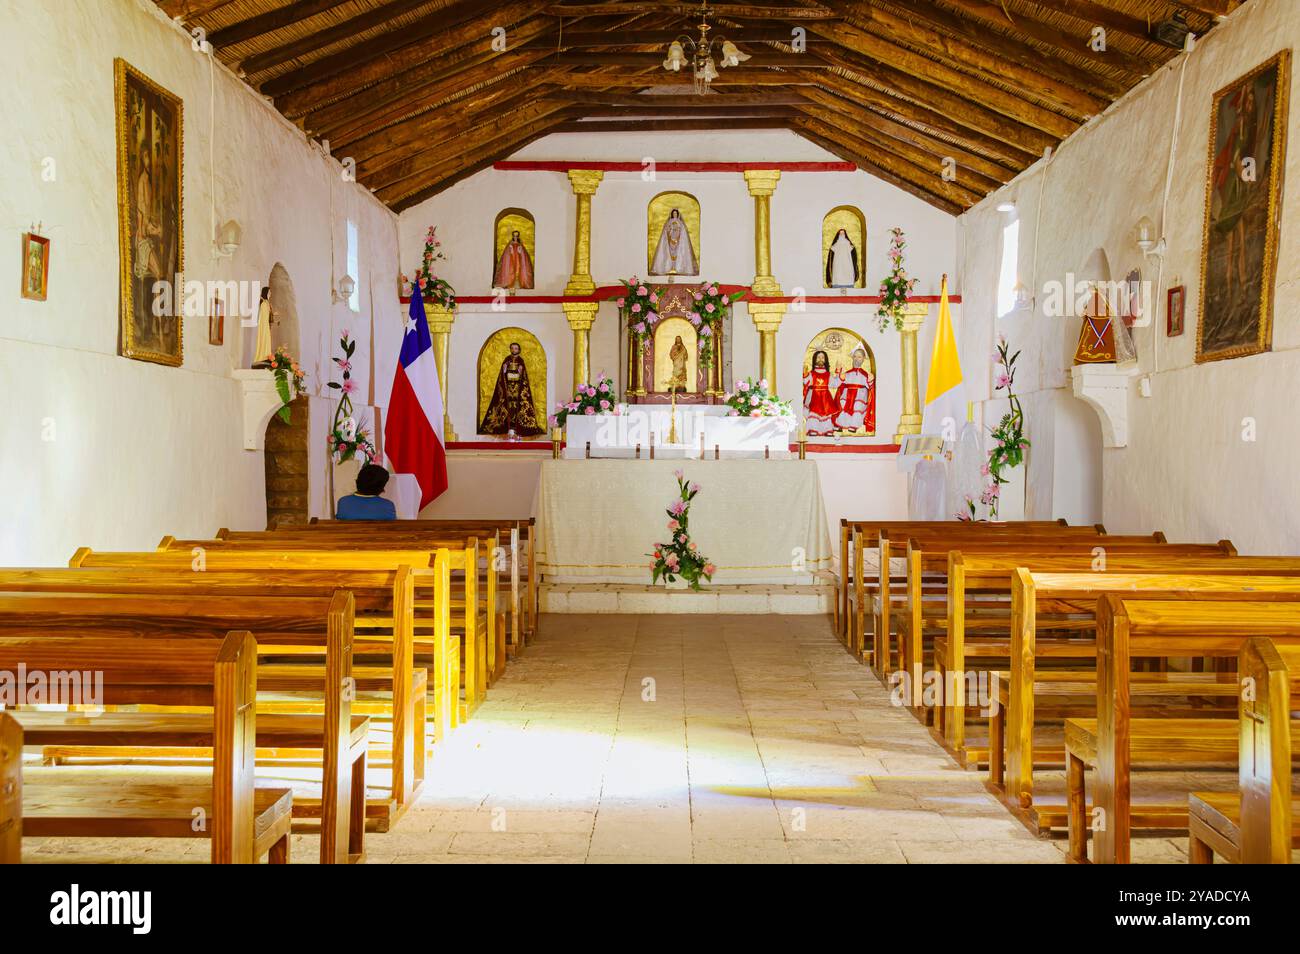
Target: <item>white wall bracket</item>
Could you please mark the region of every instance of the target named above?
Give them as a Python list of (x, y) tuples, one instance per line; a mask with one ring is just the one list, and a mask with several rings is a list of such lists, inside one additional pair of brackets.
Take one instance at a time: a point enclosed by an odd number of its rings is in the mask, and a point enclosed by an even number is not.
[(1073, 393), (1096, 411), (1101, 423), (1103, 442), (1104, 447), (1126, 447), (1128, 439), (1128, 416), (1129, 382), (1138, 371), (1136, 365), (1120, 366), (1113, 364), (1086, 364), (1073, 366), (1071, 370)]
[(275, 385), (274, 374), (270, 369), (238, 369), (232, 373), (242, 392), (244, 449), (254, 451), (263, 449), (266, 428), (272, 416), (279, 410), (283, 403)]

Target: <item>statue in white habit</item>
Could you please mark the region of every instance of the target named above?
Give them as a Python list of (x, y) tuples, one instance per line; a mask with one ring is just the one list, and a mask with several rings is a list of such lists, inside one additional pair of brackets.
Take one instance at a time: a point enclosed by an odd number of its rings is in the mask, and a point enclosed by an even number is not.
[(825, 271), (825, 279), (827, 287), (838, 288), (854, 287), (858, 284), (859, 270), (858, 251), (844, 228), (840, 228), (828, 250)]
[(687, 227), (678, 209), (674, 207), (665, 221), (651, 264), (650, 273), (657, 275), (699, 275), (698, 262)]
[(263, 287), (257, 309), (257, 332), (252, 364), (253, 368), (266, 368), (270, 366), (273, 348), (271, 336), (272, 308), (269, 299), (270, 287)]

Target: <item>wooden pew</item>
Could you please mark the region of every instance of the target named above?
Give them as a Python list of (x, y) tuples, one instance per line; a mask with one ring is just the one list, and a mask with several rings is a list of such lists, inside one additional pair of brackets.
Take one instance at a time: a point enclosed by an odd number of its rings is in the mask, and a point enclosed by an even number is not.
[[(518, 649), (535, 635), (539, 610), (539, 578), (536, 567), (535, 542), (535, 518), (523, 519), (421, 519), (392, 522), (322, 520), (314, 517), (306, 526), (308, 530), (327, 530), (359, 526), (369, 528), (380, 522), (392, 529), (382, 531), (399, 533), (411, 528), (419, 532), (490, 534), (495, 532), (508, 535), (510, 558), (507, 568), (510, 590), (512, 648)], [(523, 624), (521, 629), (516, 625), (521, 605)]]
[(1289, 864), (1300, 839), (1292, 787), (1292, 700), (1300, 683), (1300, 646), (1275, 646), (1270, 639), (1257, 637), (1247, 640), (1240, 653), (1238, 671), (1242, 689), (1239, 693), (1239, 792), (1192, 793), (1189, 797), (1189, 862), (1201, 864), (1213, 863), (1215, 853), (1233, 863), (1262, 864)]
[(1236, 657), (1249, 637), (1266, 635), (1280, 645), (1300, 645), (1300, 602), (1261, 602), (1194, 600), (1167, 601), (1124, 598), (1108, 593), (1097, 604), (1097, 718), (1066, 720), (1067, 782), (1071, 861), (1086, 861), (1088, 822), (1084, 785), (1085, 766), (1094, 766), (1094, 812), (1103, 822), (1093, 834), (1094, 860), (1103, 863), (1129, 863), (1132, 827), (1187, 827), (1187, 804), (1144, 806), (1141, 815), (1133, 816), (1131, 801), (1131, 766), (1133, 762), (1178, 766), (1192, 764), (1235, 764), (1239, 739), (1235, 726), (1222, 719), (1133, 719), (1131, 715), (1131, 676), (1134, 658), (1205, 657)]
[[(878, 550), (880, 532), (887, 530), (904, 533), (939, 526), (960, 526), (959, 522), (863, 520), (841, 519), (840, 536), (840, 567), (839, 594), (836, 606), (836, 629), (849, 652), (861, 661), (864, 655), (867, 618), (871, 616), (868, 603), (876, 595), (879, 585), (879, 566), (872, 572), (866, 572), (865, 553)], [(991, 533), (1004, 532), (1002, 528), (1020, 529), (1064, 527), (1066, 522), (1061, 520), (1012, 522), (997, 524), (981, 523), (973, 526), (988, 528)], [(880, 675), (885, 669), (873, 658), (873, 666)]]
[[(0, 670), (57, 671), (72, 668), (102, 673), (107, 698), (123, 701), (152, 697), (158, 692), (204, 697), (213, 708), (214, 746), (212, 777), (208, 784), (115, 780), (109, 792), (101, 784), (87, 783), (77, 770), (63, 769), (22, 780), (22, 834), (33, 837), (210, 837), (212, 863), (252, 863), (266, 853), (272, 863), (287, 863), (293, 798), (289, 788), (256, 788), (254, 768), (255, 699), (257, 688), (257, 644), (250, 632), (231, 632), (223, 639), (68, 635), (78, 627), (70, 626), (60, 636), (8, 628), (0, 637)], [(196, 810), (202, 810), (206, 825), (195, 825)]]
[[(393, 720), (392, 797), (379, 803), (368, 802), (368, 817), (377, 830), (385, 831), (419, 794), (425, 775), (425, 703), (427, 671), (414, 665), (415, 588), (433, 586), (435, 596), (449, 585), (450, 554), (438, 553), (432, 569), (420, 569), (429, 557), (424, 551), (365, 553), (203, 551), (199, 557), (182, 550), (101, 553), (82, 547), (70, 561), (72, 568), (144, 573), (144, 578), (123, 585), (141, 592), (172, 592), (177, 576), (223, 589), (233, 595), (259, 595), (267, 588), (305, 594), (338, 584), (347, 585), (368, 613), (361, 617), (360, 643), (367, 652), (383, 652), (393, 660), (386, 673), (368, 666), (353, 709), (372, 715), (388, 715)], [(436, 737), (446, 737), (459, 707), (452, 701), (459, 692), (459, 651), (449, 638), (446, 616), (430, 609), (427, 613), (438, 677), (434, 688)], [(39, 589), (47, 583), (14, 581), (13, 586)], [(85, 579), (76, 581), (74, 587), (92, 585)]]
[[(267, 749), (287, 742), (322, 751), (322, 790), (318, 809), (300, 801), (301, 813), (320, 815), (321, 863), (344, 863), (359, 860), (363, 852), (366, 735), (369, 724), (352, 721), (352, 682), (365, 678), (352, 667), (353, 596), (337, 590), (329, 599), (275, 596), (248, 602), (207, 595), (144, 595), (66, 591), (51, 592), (0, 592), (0, 637), (16, 633), (32, 646), (41, 638), (63, 638), (70, 632), (84, 632), (121, 641), (124, 654), (139, 652), (156, 637), (213, 639), (237, 625), (262, 638), (261, 652), (275, 652), (275, 645), (323, 647), (324, 666), (259, 665), (259, 682), (263, 692), (312, 692), (320, 698), (324, 716), (310, 721), (268, 717), (260, 740)], [(123, 745), (129, 748), (150, 744), (151, 738), (166, 746), (169, 733), (183, 747), (216, 748), (211, 736), (221, 730), (213, 721), (206, 729), (194, 719), (164, 720), (160, 715), (117, 713), (101, 726), (81, 725), (43, 713), (18, 715), (29, 744), (111, 746), (121, 741), (115, 733), (145, 733)], [(206, 706), (210, 691), (162, 686), (131, 697), (130, 702), (166, 706)]]
[(0, 864), (21, 864), (22, 812), (22, 777), (21, 764), (23, 740), (21, 727), (11, 714), (0, 710)]
[[(1010, 584), (1010, 669), (1000, 681), (1006, 685), (1005, 706), (990, 717), (991, 734), (1000, 737), (1005, 747), (1005, 796), (1012, 805), (1029, 811), (1033, 805), (1032, 767), (1044, 757), (1034, 749), (1033, 730), (1039, 719), (1036, 705), (1039, 695), (1058, 702), (1087, 694), (1072, 704), (1091, 711), (1074, 711), (1075, 715), (1093, 714), (1096, 695), (1095, 616), (1097, 600), (1106, 593), (1139, 595), (1157, 599), (1288, 599), (1300, 589), (1300, 558), (1249, 557), (1191, 558), (1162, 554), (1151, 557), (1133, 556), (1108, 563), (1107, 572), (1084, 572), (1068, 557), (1039, 558), (1026, 567), (1024, 557), (968, 557), (964, 556), (964, 584), (977, 591), (1000, 593), (1006, 579)], [(1091, 638), (1076, 648), (1057, 641), (1039, 647), (1040, 624), (1045, 620), (1069, 621), (1070, 617)], [(1179, 694), (1178, 682), (1195, 683), (1190, 674), (1145, 674), (1132, 683), (1135, 693), (1170, 697)], [(1036, 664), (1041, 653), (1058, 665), (1067, 660), (1073, 671), (1039, 674)], [(1041, 829), (1065, 823), (1060, 813), (1039, 819), (1033, 811), (1030, 818)], [(1001, 756), (990, 751), (990, 782), (1000, 789), (999, 766)], [(1225, 693), (1209, 685), (1205, 693), (1223, 697)]]

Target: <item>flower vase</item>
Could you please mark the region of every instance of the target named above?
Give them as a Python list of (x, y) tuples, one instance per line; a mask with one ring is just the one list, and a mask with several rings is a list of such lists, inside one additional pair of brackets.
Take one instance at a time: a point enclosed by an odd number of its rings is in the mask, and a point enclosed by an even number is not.
[(1015, 467), (1004, 470), (1001, 475), (1007, 482), (1000, 485), (997, 522), (1025, 520), (1026, 480), (1026, 465), (1022, 463)]
[(670, 580), (665, 579), (664, 582), (665, 587), (670, 590), (688, 590), (690, 586), (689, 582), (683, 578), (678, 576)]

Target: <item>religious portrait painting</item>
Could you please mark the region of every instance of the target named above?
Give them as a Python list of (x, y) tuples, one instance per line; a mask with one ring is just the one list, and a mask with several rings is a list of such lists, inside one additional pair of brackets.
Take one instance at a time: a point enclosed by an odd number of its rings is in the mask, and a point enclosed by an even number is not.
[(679, 192), (665, 192), (652, 199), (648, 207), (648, 273), (657, 276), (698, 276), (700, 272), (700, 203), (690, 194)]
[(1197, 332), (1196, 361), (1203, 362), (1267, 352), (1271, 348), (1274, 288), (1279, 232), (1279, 218), (1285, 158), (1291, 54), (1287, 49), (1214, 95), (1211, 115), (1206, 200), (1202, 245), (1200, 316)]
[(21, 297), (32, 300), (43, 301), (47, 300), (50, 245), (50, 239), (29, 232), (22, 235), (22, 270), (20, 286)]
[(803, 400), (806, 434), (813, 435), (875, 436), (876, 388), (874, 355), (862, 337), (847, 329), (833, 328), (822, 332), (812, 339), (806, 352), (803, 369)]
[(535, 223), (532, 215), (523, 209), (510, 208), (501, 211), (496, 217), (494, 233), (494, 254), (493, 287), (513, 292), (520, 289), (529, 290), (534, 289), (535, 235)]
[(181, 100), (120, 59), (115, 59), (115, 71), (120, 282), (120, 353), (128, 357), (174, 366), (182, 364), (182, 293), (175, 285), (183, 270), (183, 106)]
[(537, 436), (546, 433), (546, 359), (544, 350), (536, 337), (525, 329), (512, 327), (498, 330), (487, 339), (480, 352), (478, 366), (478, 433), (503, 438)]
[(1185, 286), (1179, 285), (1169, 289), (1167, 295), (1167, 337), (1181, 336), (1184, 331), (1185, 293)]
[(865, 287), (865, 251), (866, 231), (865, 218), (858, 208), (851, 206), (839, 206), (827, 213), (822, 223), (822, 256), (824, 288), (844, 288)]

